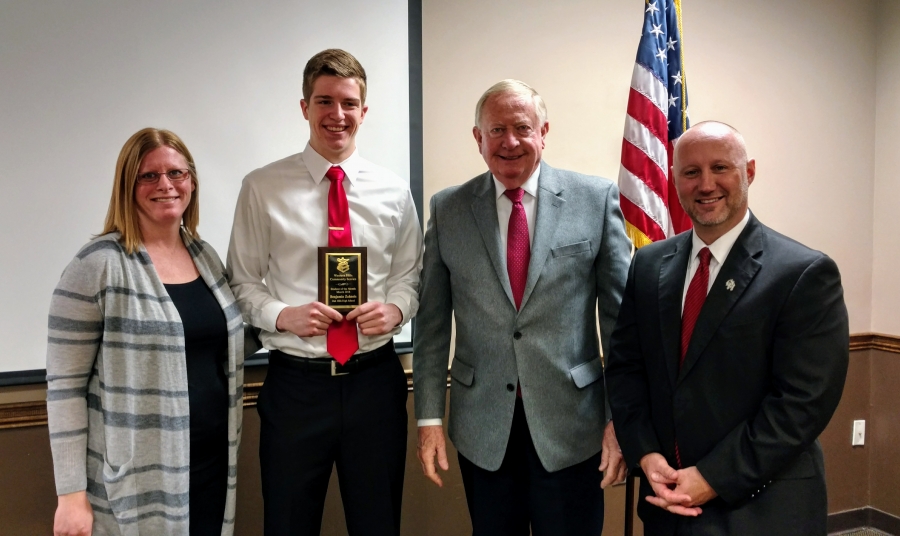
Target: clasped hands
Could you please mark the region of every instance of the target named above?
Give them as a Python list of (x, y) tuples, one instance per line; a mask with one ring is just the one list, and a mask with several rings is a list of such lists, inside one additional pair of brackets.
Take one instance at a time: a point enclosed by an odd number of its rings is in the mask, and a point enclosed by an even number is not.
[(300, 337), (308, 337), (325, 335), (330, 324), (344, 320), (358, 323), (362, 335), (372, 336), (390, 333), (402, 320), (402, 314), (396, 305), (373, 301), (369, 301), (352, 310), (345, 318), (337, 311), (320, 302), (314, 302), (301, 306), (289, 306), (283, 309), (276, 320), (276, 329), (280, 331), (288, 331)]
[(645, 501), (678, 515), (696, 517), (702, 513), (700, 506), (715, 498), (717, 494), (700, 473), (695, 466), (677, 470), (671, 467), (660, 453), (650, 453), (641, 458), (640, 465), (656, 496), (647, 496)]

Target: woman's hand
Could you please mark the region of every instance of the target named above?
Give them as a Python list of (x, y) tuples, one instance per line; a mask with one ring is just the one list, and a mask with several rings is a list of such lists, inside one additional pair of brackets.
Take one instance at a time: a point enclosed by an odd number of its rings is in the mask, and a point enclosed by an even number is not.
[(58, 505), (54, 520), (54, 536), (90, 536), (92, 532), (93, 516), (92, 509), (86, 495), (86, 490), (58, 496)]

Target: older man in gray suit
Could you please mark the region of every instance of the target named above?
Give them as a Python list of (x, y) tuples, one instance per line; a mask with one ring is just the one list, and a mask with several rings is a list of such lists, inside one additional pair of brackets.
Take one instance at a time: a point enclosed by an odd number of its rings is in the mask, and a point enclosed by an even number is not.
[(614, 325), (628, 271), (630, 244), (626, 236), (616, 186), (607, 180), (552, 168), (540, 159), (549, 127), (544, 102), (532, 88), (517, 80), (505, 80), (491, 87), (477, 102), (474, 136), (490, 171), (463, 184), (438, 193), (431, 199), (414, 352), (415, 407), (419, 426), (419, 456), (425, 475), (439, 485), (443, 484), (434, 464), (448, 470), (442, 422), (445, 409), (447, 370), (451, 338), (451, 316), (456, 318), (456, 347), (451, 369), (449, 434), (459, 453), (459, 461), (475, 535), (561, 535), (572, 536), (601, 534), (603, 519), (603, 487), (624, 477), (624, 467), (607, 408), (597, 326), (598, 317), (604, 348)]

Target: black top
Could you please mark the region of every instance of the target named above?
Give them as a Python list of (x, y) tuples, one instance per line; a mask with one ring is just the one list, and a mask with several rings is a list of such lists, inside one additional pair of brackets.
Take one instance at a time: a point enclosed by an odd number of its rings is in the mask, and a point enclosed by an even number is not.
[(224, 313), (211, 291), (200, 277), (190, 283), (178, 284), (164, 284), (181, 317), (184, 331), (190, 410), (190, 464), (192, 473), (220, 454), (223, 449), (227, 449), (227, 431), (228, 393), (224, 362), (227, 357), (227, 327)]

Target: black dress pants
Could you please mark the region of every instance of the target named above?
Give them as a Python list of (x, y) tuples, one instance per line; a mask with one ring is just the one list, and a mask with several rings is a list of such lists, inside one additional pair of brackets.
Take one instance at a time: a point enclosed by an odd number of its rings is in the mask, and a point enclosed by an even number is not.
[(332, 469), (336, 464), (349, 536), (399, 536), (400, 511), (405, 465), (408, 421), (406, 403), (408, 393), (406, 377), (392, 344), (388, 342), (392, 357), (357, 373), (343, 376), (336, 376), (270, 363), (268, 374), (258, 400), (258, 411), (261, 418), (260, 456), (264, 507), (265, 536), (319, 536), (326, 493)]
[(496, 471), (489, 471), (477, 466), (460, 454), (459, 460), (474, 536), (598, 536), (602, 533), (604, 506), (601, 484), (602, 474), (598, 469), (600, 462), (600, 452), (582, 462), (555, 472), (549, 472), (544, 469), (534, 448), (521, 399), (517, 399), (510, 437), (501, 467)]

